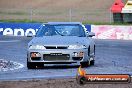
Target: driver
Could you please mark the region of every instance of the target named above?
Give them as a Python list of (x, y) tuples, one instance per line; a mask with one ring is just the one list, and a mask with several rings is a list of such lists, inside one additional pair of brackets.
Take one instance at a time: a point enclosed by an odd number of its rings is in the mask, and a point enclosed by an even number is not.
[(45, 32), (45, 36), (49, 36), (54, 35), (54, 30), (50, 28), (47, 28), (47, 31)]

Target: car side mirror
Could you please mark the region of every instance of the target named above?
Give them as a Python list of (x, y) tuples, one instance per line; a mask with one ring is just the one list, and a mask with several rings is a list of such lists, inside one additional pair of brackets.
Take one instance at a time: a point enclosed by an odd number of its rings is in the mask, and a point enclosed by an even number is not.
[(88, 37), (91, 37), (95, 36), (95, 33), (91, 32), (89, 32), (88, 35)]

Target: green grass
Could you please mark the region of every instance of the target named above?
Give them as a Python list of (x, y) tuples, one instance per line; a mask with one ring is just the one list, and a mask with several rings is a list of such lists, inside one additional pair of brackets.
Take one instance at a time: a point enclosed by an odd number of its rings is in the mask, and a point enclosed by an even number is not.
[(28, 15), (28, 13), (20, 12), (1, 12), (0, 10), (0, 14), (7, 15)]
[[(0, 22), (7, 22), (20, 23), (37, 23), (35, 22), (39, 23), (43, 23), (47, 21), (34, 20), (25, 19), (19, 20), (21, 19), (17, 19), (13, 20), (15, 19), (12, 19), (8, 20), (0, 20)], [(93, 22), (85, 21), (81, 23), (85, 24), (89, 24), (100, 25), (132, 25), (132, 23), (115, 23), (111, 22), (113, 23), (103, 22)]]

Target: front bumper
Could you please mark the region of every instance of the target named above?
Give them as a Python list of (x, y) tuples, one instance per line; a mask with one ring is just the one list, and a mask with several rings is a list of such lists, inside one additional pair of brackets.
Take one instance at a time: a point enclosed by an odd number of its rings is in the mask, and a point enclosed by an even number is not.
[[(67, 64), (72, 65), (70, 64), (75, 65), (80, 65), (81, 62), (85, 62), (89, 60), (88, 51), (88, 49), (57, 49), (51, 50), (53, 49), (49, 50), (51, 49), (47, 50), (32, 50), (34, 49), (30, 50), (32, 49), (28, 50), (27, 55), (27, 61), (30, 62), (35, 62), (47, 64), (61, 64), (66, 65), (64, 64), (69, 65)], [(39, 55), (39, 59), (35, 59), (31, 58), (31, 53), (35, 53), (33, 52), (41, 54)], [(49, 55), (49, 58), (51, 54), (52, 55), (51, 57), (53, 58), (49, 59), (45, 59), (47, 58), (43, 56), (48, 55)], [(79, 54), (82, 53), (83, 51), (83, 56), (80, 58), (81, 57), (75, 54)], [(65, 58), (61, 55), (67, 56)], [(60, 58), (62, 59), (59, 59)]]

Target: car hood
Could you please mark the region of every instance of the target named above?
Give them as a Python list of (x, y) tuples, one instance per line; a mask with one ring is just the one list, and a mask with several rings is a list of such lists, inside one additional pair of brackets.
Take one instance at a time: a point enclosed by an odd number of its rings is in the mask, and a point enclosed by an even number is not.
[(47, 36), (43, 37), (35, 37), (27, 44), (30, 45), (75, 45), (73, 44), (82, 45), (89, 45), (89, 42), (87, 37), (83, 37), (71, 36)]

